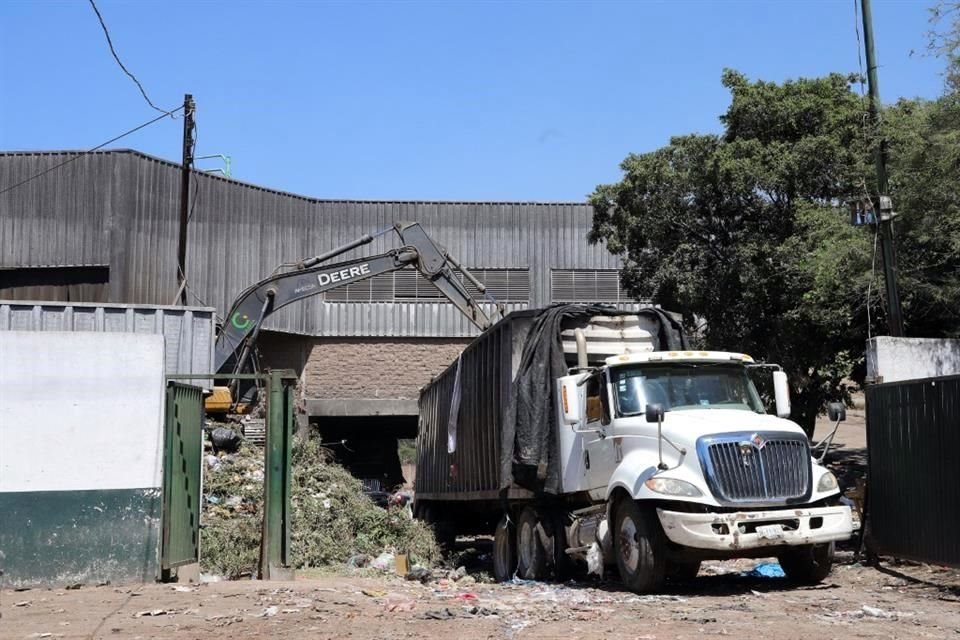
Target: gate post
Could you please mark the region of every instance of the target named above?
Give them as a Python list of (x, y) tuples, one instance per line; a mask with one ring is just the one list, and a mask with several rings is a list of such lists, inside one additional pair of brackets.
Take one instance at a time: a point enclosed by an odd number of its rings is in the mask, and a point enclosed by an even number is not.
[(291, 506), (290, 502), (292, 445), (294, 416), (294, 388), (297, 378), (292, 370), (278, 370), (269, 372), (265, 457), (264, 513), (260, 559), (260, 579), (293, 580), (293, 569), (290, 563), (290, 552)]

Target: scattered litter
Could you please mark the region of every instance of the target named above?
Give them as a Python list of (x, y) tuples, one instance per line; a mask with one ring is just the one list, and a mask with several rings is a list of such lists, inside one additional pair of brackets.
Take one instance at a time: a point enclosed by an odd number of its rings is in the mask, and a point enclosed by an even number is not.
[(656, 594), (650, 594), (652, 595), (632, 596), (622, 602), (630, 604), (637, 603), (652, 603), (675, 602), (681, 603), (687, 601), (686, 597), (676, 595)]
[(453, 600), (465, 602), (475, 601), (479, 598), (476, 594), (469, 592), (464, 592), (453, 596)]
[(289, 614), (300, 613), (302, 609), (294, 608), (286, 608), (281, 610), (281, 613), (285, 614)]
[(390, 570), (395, 564), (395, 557), (393, 553), (387, 552), (383, 552), (378, 557), (371, 561), (370, 565), (372, 568), (384, 571)]
[(419, 566), (415, 566), (405, 575), (405, 579), (411, 581), (418, 581), (425, 584), (431, 580), (433, 576), (433, 572), (430, 570)]
[(186, 593), (194, 592), (196, 589), (186, 586), (178, 585), (173, 587), (173, 590), (177, 592)]
[(897, 617), (897, 612), (889, 612), (882, 609), (867, 605), (863, 605), (861, 609), (865, 615), (876, 618), (893, 619)]
[(256, 615), (256, 617), (272, 617), (277, 615), (278, 611), (278, 606), (269, 606), (264, 609), (261, 613)]
[(782, 568), (778, 562), (766, 562), (755, 565), (751, 571), (742, 573), (742, 576), (756, 578), (784, 578), (786, 576)]
[(32, 601), (22, 601), (18, 602), (15, 602), (13, 606), (16, 607), (23, 607), (30, 606), (31, 602)]
[(233, 430), (223, 427), (217, 427), (210, 433), (210, 440), (213, 446), (214, 453), (221, 451), (228, 453), (234, 453), (240, 448), (242, 441), (242, 437)]
[(817, 590), (837, 589), (841, 587), (837, 584), (829, 583), (821, 583), (821, 584), (802, 586), (795, 587), (794, 590), (800, 591)]
[(224, 580), (221, 576), (208, 574), (200, 574), (200, 583), (213, 583), (220, 582)]
[(422, 619), (445, 620), (460, 618), (493, 617), (499, 617), (500, 613), (496, 610), (482, 607), (473, 606), (460, 611), (456, 611), (449, 608), (428, 611), (417, 617)]
[(392, 593), (387, 596), (384, 605), (385, 610), (389, 612), (396, 612), (411, 611), (416, 607), (416, 602), (412, 599), (402, 594)]
[(146, 617), (153, 617), (166, 615), (173, 612), (167, 610), (161, 609), (154, 609), (152, 610), (145, 610), (135, 613), (133, 617), (137, 618)]
[(588, 550), (586, 558), (588, 567), (588, 574), (596, 575), (603, 579), (604, 563), (602, 553), (599, 545), (595, 541)]
[(400, 576), (405, 576), (409, 571), (409, 557), (405, 554), (397, 554), (395, 558), (395, 573)]
[(369, 555), (363, 554), (355, 554), (348, 559), (346, 563), (347, 566), (353, 568), (360, 568), (365, 567), (369, 565), (371, 559)]

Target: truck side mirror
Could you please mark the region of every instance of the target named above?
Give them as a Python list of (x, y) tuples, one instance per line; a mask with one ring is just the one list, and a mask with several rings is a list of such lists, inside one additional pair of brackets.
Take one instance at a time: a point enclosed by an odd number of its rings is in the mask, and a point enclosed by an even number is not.
[(575, 425), (581, 422), (582, 418), (582, 413), (580, 405), (580, 390), (575, 377), (570, 377), (560, 381), (560, 389), (564, 422), (571, 425)]
[(838, 422), (845, 421), (846, 417), (845, 407), (843, 403), (837, 402), (828, 403), (828, 415), (831, 422)]
[(664, 411), (663, 406), (659, 404), (647, 403), (645, 413), (646, 421), (650, 423), (658, 423), (663, 419)]
[(786, 373), (782, 371), (773, 371), (773, 382), (777, 417), (788, 418), (791, 414), (791, 410), (790, 393), (788, 379)]

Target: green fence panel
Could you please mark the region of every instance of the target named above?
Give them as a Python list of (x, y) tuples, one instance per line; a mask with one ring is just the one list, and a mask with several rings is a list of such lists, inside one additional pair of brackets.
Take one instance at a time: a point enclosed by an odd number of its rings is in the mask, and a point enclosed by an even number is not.
[(163, 491), (163, 520), (161, 556), (161, 569), (165, 578), (170, 577), (170, 569), (199, 562), (199, 531), (201, 487), (202, 427), (204, 417), (203, 404), (203, 392), (201, 388), (176, 382), (168, 382), (166, 397), (165, 440)]

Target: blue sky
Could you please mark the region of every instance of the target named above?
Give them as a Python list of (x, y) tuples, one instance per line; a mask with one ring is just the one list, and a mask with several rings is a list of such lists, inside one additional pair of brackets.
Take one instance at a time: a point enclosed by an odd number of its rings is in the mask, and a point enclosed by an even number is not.
[[(190, 91), (198, 104), (198, 155), (230, 154), (236, 179), (321, 198), (564, 201), (581, 201), (598, 183), (616, 180), (625, 154), (655, 149), (675, 134), (716, 131), (729, 97), (718, 81), (725, 66), (768, 81), (858, 69), (853, 0), (741, 0), (651, 2), (220, 2), (98, 1), (123, 63), (136, 74), (155, 103), (173, 108)], [(7, 1), (0, 3), (0, 150), (90, 148), (155, 116), (114, 61), (88, 1)], [(935, 97), (942, 89), (941, 61), (923, 56), (930, 0), (873, 0), (882, 97), (889, 102), (901, 96)], [(179, 161), (182, 121), (164, 120), (116, 144)], [(223, 166), (217, 161), (204, 161), (201, 167)]]

